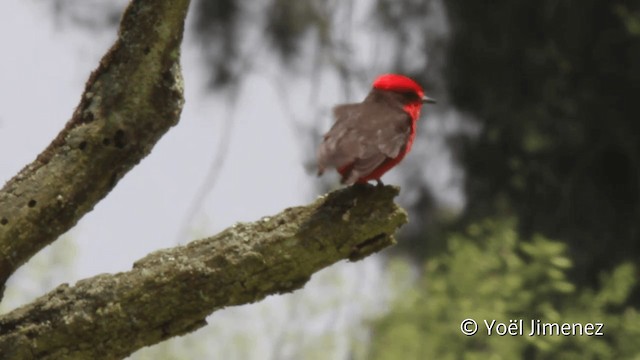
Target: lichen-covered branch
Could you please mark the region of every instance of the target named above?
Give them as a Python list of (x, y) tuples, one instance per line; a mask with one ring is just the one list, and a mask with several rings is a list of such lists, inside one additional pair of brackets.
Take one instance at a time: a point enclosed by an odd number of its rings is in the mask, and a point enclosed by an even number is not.
[(136, 262), (131, 271), (110, 275), (101, 275), (78, 282), (75, 286), (63, 285), (32, 303), (0, 317), (0, 353), (10, 358), (65, 359), (119, 359), (142, 347), (157, 343), (165, 339), (190, 332), (206, 324), (205, 316), (222, 307), (255, 302), (271, 294), (290, 292), (303, 286), (314, 272), (343, 259), (357, 260), (393, 244), (395, 230), (407, 221), (406, 212), (392, 203), (399, 190), (393, 187), (376, 187), (367, 185), (342, 189), (320, 198), (308, 206), (287, 209), (277, 215), (252, 223), (238, 224), (215, 236), (193, 242), (187, 245), (155, 252)]
[(160, 137), (178, 121), (183, 103), (183, 87), (179, 63), (180, 47), (189, 0), (149, 0), (131, 2), (122, 18), (118, 40), (104, 57), (88, 81), (80, 102), (72, 118), (44, 152), (7, 183), (0, 191), (0, 295), (8, 277), (21, 265), (71, 227), (115, 186), (119, 179), (149, 153)]

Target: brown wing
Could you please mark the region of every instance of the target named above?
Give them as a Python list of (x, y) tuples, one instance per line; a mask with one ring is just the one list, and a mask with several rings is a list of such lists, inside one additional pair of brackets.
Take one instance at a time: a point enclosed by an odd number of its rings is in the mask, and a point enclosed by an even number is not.
[(333, 167), (339, 169), (349, 169), (343, 176), (343, 182), (350, 184), (369, 174), (388, 159), (397, 157), (406, 146), (410, 135), (410, 119), (408, 114), (401, 110), (374, 103), (358, 103), (337, 106), (334, 110), (336, 122), (326, 135), (318, 151), (319, 175), (328, 167)]

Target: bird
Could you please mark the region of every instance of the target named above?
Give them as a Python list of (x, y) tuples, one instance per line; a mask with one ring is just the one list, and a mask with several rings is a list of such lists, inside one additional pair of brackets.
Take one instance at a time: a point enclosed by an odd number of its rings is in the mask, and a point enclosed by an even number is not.
[(399, 163), (410, 150), (415, 138), (418, 118), (423, 104), (434, 104), (435, 100), (425, 95), (422, 87), (414, 80), (406, 76), (398, 74), (382, 74), (374, 80), (371, 91), (362, 102), (336, 105), (333, 110), (335, 121), (333, 125), (323, 138), (317, 152), (318, 176), (322, 175), (327, 168), (335, 168), (341, 176), (341, 183), (348, 185), (361, 184), (374, 180), (380, 185), (383, 185), (381, 178), (385, 173)]

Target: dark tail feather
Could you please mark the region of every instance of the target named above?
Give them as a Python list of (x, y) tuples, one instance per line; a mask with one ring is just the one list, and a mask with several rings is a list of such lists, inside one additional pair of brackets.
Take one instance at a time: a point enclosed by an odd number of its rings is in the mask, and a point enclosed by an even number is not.
[(338, 171), (341, 175), (341, 183), (347, 185), (351, 185), (356, 182), (360, 175), (356, 172), (354, 172), (354, 164), (352, 163), (350, 164), (342, 167), (338, 169)]

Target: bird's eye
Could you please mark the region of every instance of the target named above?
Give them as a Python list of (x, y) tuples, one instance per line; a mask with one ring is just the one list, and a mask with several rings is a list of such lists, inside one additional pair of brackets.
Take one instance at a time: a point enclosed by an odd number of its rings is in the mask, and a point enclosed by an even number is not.
[(420, 96), (413, 91), (402, 92), (404, 98), (409, 101), (413, 101), (420, 100)]

